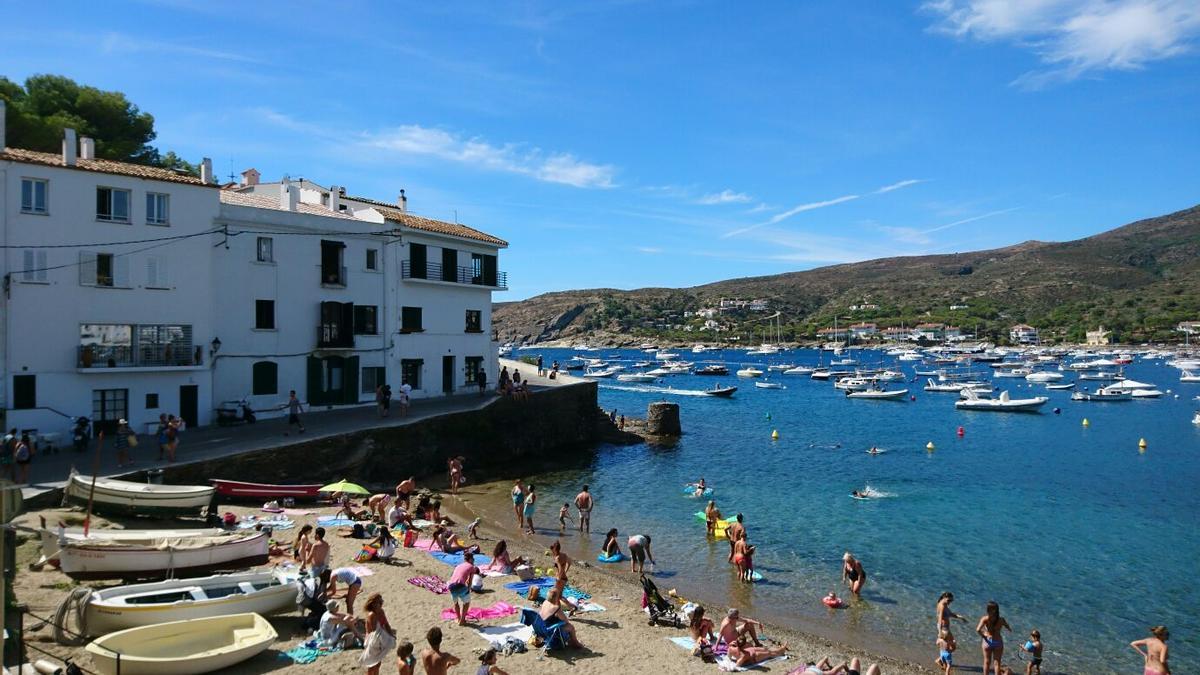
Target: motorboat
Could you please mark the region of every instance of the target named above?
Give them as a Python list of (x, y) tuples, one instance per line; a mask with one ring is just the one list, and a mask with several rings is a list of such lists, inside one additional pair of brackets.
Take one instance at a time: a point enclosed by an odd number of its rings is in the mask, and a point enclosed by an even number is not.
[(783, 374), (788, 375), (810, 375), (817, 369), (807, 366), (796, 366), (783, 371)]
[(846, 397), (850, 398), (874, 400), (903, 400), (908, 393), (908, 389), (888, 390), (884, 390), (875, 388), (857, 391), (846, 391)]
[(1112, 390), (1105, 388), (1100, 388), (1093, 392), (1079, 391), (1072, 394), (1071, 399), (1075, 401), (1098, 402), (1120, 402), (1132, 400), (1132, 391), (1128, 390)]
[(609, 378), (614, 376), (618, 371), (611, 368), (604, 368), (600, 369), (590, 369), (585, 371), (582, 375), (583, 377), (592, 378)]
[(1130, 392), (1134, 399), (1151, 399), (1163, 397), (1164, 392), (1156, 389), (1135, 389)]
[(94, 668), (102, 675), (194, 675), (225, 670), (266, 650), (278, 637), (276, 631), (264, 617), (254, 612), (170, 622), (127, 629), (98, 638), (86, 646)]
[(856, 366), (859, 364), (858, 360), (851, 358), (845, 358), (841, 359), (830, 361), (830, 366), (843, 367), (849, 367)]
[(647, 373), (623, 373), (618, 375), (616, 379), (619, 381), (625, 382), (646, 383), (655, 382), (658, 378), (658, 376)]
[(894, 370), (887, 369), (880, 372), (875, 375), (874, 379), (881, 382), (902, 382), (906, 380), (904, 373)]
[(1052, 371), (1036, 371), (1025, 376), (1026, 381), (1032, 383), (1045, 383), (1054, 382), (1062, 380), (1064, 377), (1063, 373)]
[(1126, 391), (1149, 390), (1155, 389), (1155, 385), (1141, 382), (1129, 379), (1125, 379), (1106, 386), (1104, 389), (1116, 391)]
[(1079, 380), (1098, 381), (1108, 381), (1115, 382), (1124, 379), (1124, 374), (1120, 371), (1097, 371), (1093, 372), (1082, 372), (1079, 376)]
[(832, 371), (828, 369), (823, 368), (819, 368), (810, 373), (810, 378), (817, 380), (826, 380), (830, 379), (832, 375)]
[(848, 391), (862, 391), (874, 387), (874, 381), (868, 378), (856, 377), (847, 377), (836, 381), (833, 386), (837, 389)]
[(264, 570), (187, 579), (172, 579), (160, 582), (119, 586), (93, 591), (88, 598), (84, 610), (86, 631), (91, 636), (99, 636), (134, 627), (215, 616), (252, 612), (265, 615), (295, 610), (295, 574), (277, 570)]
[(735, 374), (739, 377), (755, 378), (762, 377), (764, 373), (764, 371), (751, 366), (737, 370)]
[(104, 513), (166, 516), (199, 515), (213, 500), (216, 488), (208, 486), (163, 485), (133, 482), (101, 477), (95, 477), (72, 473), (68, 479), (64, 494), (68, 500), (86, 506), (90, 503), (95, 512)]
[(931, 377), (939, 375), (937, 369), (921, 368), (914, 368), (914, 375), (918, 376)]
[(41, 530), (42, 559), (35, 564), (45, 564), (49, 562), (57, 567), (57, 555), (62, 545), (68, 542), (74, 543), (111, 542), (116, 544), (141, 542), (153, 538), (183, 539), (197, 537), (215, 537), (228, 535), (228, 531), (218, 528), (136, 530), (126, 529), (106, 529), (90, 528), (85, 537), (83, 528), (67, 528), (61, 526), (54, 530), (47, 528)]
[(218, 495), (229, 498), (252, 499), (256, 500), (290, 498), (299, 500), (316, 499), (321, 483), (298, 485), (266, 484), (220, 479), (209, 479), (215, 488)]
[(1200, 375), (1190, 371), (1184, 370), (1186, 371), (1182, 371), (1180, 378), (1179, 377), (1180, 382), (1194, 382), (1192, 383), (1200, 382)]
[(763, 389), (783, 389), (787, 388), (783, 384), (769, 381), (759, 381), (755, 383), (755, 387)]
[(691, 352), (699, 354), (700, 353), (704, 353), (713, 349), (701, 344), (697, 344), (692, 347)]
[(719, 386), (714, 386), (713, 388), (704, 390), (704, 393), (709, 396), (728, 398), (732, 396), (737, 391), (738, 387), (734, 386), (727, 386), (723, 387)]
[(1047, 384), (1046, 388), (1050, 390), (1070, 390), (1076, 387), (1076, 382), (1071, 382), (1069, 383)]
[(1048, 397), (1040, 396), (1024, 399), (1012, 399), (1007, 391), (1003, 391), (998, 398), (989, 399), (971, 395), (964, 399), (955, 402), (956, 409), (967, 410), (1009, 412), (1035, 412), (1049, 401)]
[(177, 538), (152, 536), (142, 540), (67, 542), (61, 546), (58, 555), (60, 569), (68, 576), (77, 580), (110, 579), (161, 579), (171, 576), (179, 577), (200, 576), (223, 570), (238, 570), (267, 563), (269, 535), (264, 531), (227, 532), (217, 536)]
[(659, 351), (655, 353), (655, 360), (660, 361), (671, 361), (677, 359), (679, 356), (679, 354), (668, 351)]
[(668, 376), (674, 374), (671, 369), (663, 367), (659, 367), (645, 372), (646, 374), (658, 377)]
[(768, 366), (768, 371), (777, 372), (784, 372), (794, 367), (794, 364), (772, 364)]
[(695, 375), (702, 375), (721, 376), (728, 375), (728, 369), (724, 365), (716, 364), (711, 364), (701, 367), (695, 371)]
[(919, 361), (923, 360), (923, 356), (919, 352), (910, 350), (901, 353), (897, 356), (897, 360), (906, 362)]
[(936, 382), (932, 379), (927, 379), (927, 383), (924, 387), (924, 391), (939, 393), (957, 393), (965, 389), (971, 390), (977, 393), (984, 392), (989, 392), (993, 389), (990, 384), (979, 382)]
[(1030, 368), (1018, 367), (1017, 368), (999, 369), (995, 370), (992, 375), (993, 378), (1026, 378), (1034, 372)]

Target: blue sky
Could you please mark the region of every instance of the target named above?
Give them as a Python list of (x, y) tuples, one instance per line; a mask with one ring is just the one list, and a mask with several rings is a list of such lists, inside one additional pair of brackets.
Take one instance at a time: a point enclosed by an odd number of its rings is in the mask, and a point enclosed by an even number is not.
[(472, 225), (512, 242), (501, 258), (512, 289), (496, 299), (521, 299), (544, 291), (588, 287), (685, 286), (739, 276), (770, 274), (868, 258), (998, 247), (1030, 239), (1069, 240), (1200, 203), (1200, 5), (1194, 0), (940, 0), (933, 2), (615, 2), (335, 3), (116, 2), (10, 6), (0, 33), (0, 73), (18, 81), (33, 73), (59, 73), (102, 88), (122, 90), (157, 118), (158, 145), (194, 159), (210, 155), (221, 175), (254, 166), (272, 181), (286, 173), (389, 201), (404, 187), (413, 212)]

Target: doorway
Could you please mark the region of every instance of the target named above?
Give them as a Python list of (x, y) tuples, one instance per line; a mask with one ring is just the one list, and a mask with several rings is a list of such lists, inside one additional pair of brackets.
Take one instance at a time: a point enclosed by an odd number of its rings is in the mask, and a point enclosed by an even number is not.
[(198, 385), (181, 385), (179, 389), (179, 417), (184, 420), (186, 426), (190, 428), (198, 426)]
[(99, 389), (93, 391), (93, 405), (92, 420), (93, 432), (97, 434), (103, 432), (110, 436), (115, 433), (118, 427), (118, 419), (128, 419), (128, 389)]
[(455, 356), (442, 356), (442, 365), (443, 393), (448, 395), (454, 393), (454, 382)]

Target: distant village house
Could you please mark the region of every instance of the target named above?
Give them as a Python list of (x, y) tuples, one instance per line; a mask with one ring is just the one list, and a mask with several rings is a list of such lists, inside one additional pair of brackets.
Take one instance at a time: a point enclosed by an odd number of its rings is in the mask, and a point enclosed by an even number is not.
[(1039, 342), (1039, 334), (1037, 329), (1026, 324), (1018, 324), (1011, 327), (1009, 335), (1011, 342), (1018, 344), (1035, 344)]

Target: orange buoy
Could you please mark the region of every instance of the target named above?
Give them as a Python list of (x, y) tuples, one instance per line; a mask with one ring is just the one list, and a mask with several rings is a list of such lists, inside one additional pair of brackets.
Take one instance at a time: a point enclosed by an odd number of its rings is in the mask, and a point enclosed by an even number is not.
[(965, 431), (964, 427), (960, 426), (957, 429), (957, 436), (960, 437), (964, 437), (965, 435)]

